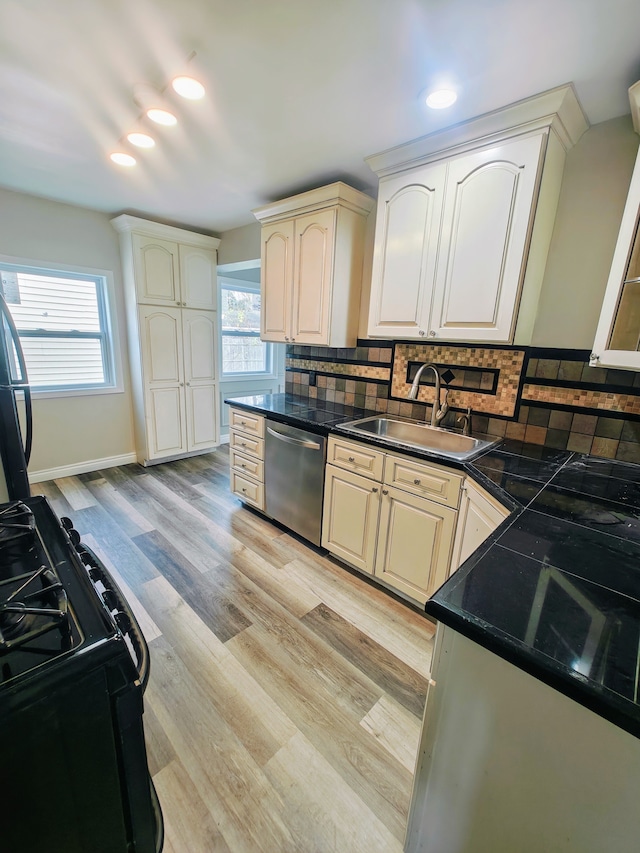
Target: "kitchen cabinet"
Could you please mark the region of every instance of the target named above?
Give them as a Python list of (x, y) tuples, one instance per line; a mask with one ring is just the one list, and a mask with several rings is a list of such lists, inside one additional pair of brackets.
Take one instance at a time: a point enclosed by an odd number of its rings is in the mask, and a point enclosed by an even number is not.
[(565, 154), (588, 126), (570, 85), (366, 159), (380, 178), (368, 327), (369, 337), (413, 338), (438, 341), (529, 343), (558, 201)]
[(264, 475), (264, 450), (265, 418), (257, 414), (230, 407), (229, 459), (230, 463), (230, 481), (231, 491), (244, 502), (264, 512), (265, 506)]
[(138, 459), (143, 464), (204, 452), (218, 446), (219, 428), (216, 360), (218, 333), (216, 282), (217, 239), (125, 215), (111, 221), (120, 234), (129, 339), (129, 349), (134, 400), (134, 418)]
[(462, 476), (444, 467), (386, 453), (368, 446), (330, 436), (327, 457), (322, 544), (333, 554), (353, 566), (370, 574), (416, 601), (423, 603), (448, 576)]
[(462, 488), (456, 535), (454, 543), (451, 565), (451, 571), (455, 571), (494, 531), (510, 513), (509, 511), (472, 480), (467, 477)]
[(268, 341), (337, 347), (347, 347), (356, 345), (366, 224), (367, 216), (374, 203), (372, 199), (338, 181), (334, 184), (255, 209), (253, 213), (262, 224), (261, 237), (261, 289), (262, 299), (261, 338)]
[[(590, 366), (599, 366), (640, 370), (640, 154), (639, 150), (634, 169), (606, 288), (590, 361)], [(640, 81), (629, 89), (635, 131), (640, 133)]]

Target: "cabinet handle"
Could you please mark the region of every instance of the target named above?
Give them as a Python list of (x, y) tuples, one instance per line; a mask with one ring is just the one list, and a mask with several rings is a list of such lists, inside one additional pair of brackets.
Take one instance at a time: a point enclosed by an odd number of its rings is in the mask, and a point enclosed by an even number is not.
[(382, 493), (383, 495), (387, 495), (389, 494), (388, 490), (384, 489), (383, 488)]
[(241, 422), (240, 420), (240, 424), (243, 426), (246, 426), (246, 421), (242, 420)]
[(378, 492), (378, 488), (377, 487), (373, 487), (372, 490), (373, 493), (377, 493)]
[(425, 336), (425, 331), (423, 330), (419, 330), (419, 335), (421, 336)]
[(241, 463), (240, 467), (244, 469), (246, 469), (246, 465), (245, 463)]
[(181, 382), (179, 383), (180, 387), (184, 387), (184, 382)]
[(414, 484), (416, 485), (420, 485), (420, 479), (414, 479)]
[(285, 341), (289, 342), (287, 341), (289, 341), (289, 337), (285, 336)]
[(430, 330), (429, 333), (429, 337), (435, 338), (436, 336), (436, 332), (432, 330)]
[(348, 457), (348, 461), (351, 463), (355, 462), (355, 458), (353, 456), (349, 456), (351, 457)]
[(246, 447), (247, 446), (246, 442), (240, 442), (240, 443), (242, 447)]
[(188, 381), (186, 383), (187, 386), (190, 386), (191, 383)]
[(295, 342), (295, 338), (292, 337), (291, 340), (291, 342)]
[(243, 493), (246, 493), (246, 489), (245, 487), (241, 487), (243, 488), (241, 489)]
[(187, 304), (185, 300), (183, 303), (182, 301), (182, 306), (185, 307), (187, 306)]
[(590, 361), (592, 361), (596, 362), (600, 360), (600, 356), (594, 353), (591, 353), (590, 356)]
[(176, 301), (176, 305), (179, 306), (181, 305), (180, 301)]

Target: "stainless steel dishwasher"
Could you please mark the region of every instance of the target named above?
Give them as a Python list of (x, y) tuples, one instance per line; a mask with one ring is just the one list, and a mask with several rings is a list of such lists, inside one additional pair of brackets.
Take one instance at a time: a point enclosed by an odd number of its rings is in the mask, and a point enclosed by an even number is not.
[(266, 424), (265, 457), (265, 474), (266, 512), (270, 517), (288, 527), (316, 545), (320, 545), (326, 448), (326, 438), (311, 432), (267, 419)]

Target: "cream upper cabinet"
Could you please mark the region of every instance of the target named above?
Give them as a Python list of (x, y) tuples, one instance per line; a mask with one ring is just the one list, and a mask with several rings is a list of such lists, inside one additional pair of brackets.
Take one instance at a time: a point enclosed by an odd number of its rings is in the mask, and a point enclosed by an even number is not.
[(157, 304), (217, 310), (217, 252), (202, 247), (185, 245), (143, 234), (133, 234), (132, 238), (136, 276), (136, 286), (138, 302), (148, 304)]
[(218, 239), (124, 215), (111, 221), (120, 235), (127, 313), (137, 455), (142, 464), (212, 449), (219, 442), (219, 423), (216, 356), (218, 335), (216, 269)]
[(435, 287), (436, 262), (446, 178), (446, 166), (425, 166), (412, 171), (411, 176), (395, 176), (381, 180), (379, 190), (368, 332), (371, 337), (416, 337), (426, 335), (429, 328), (433, 294)]
[(558, 201), (566, 151), (574, 145), (588, 126), (572, 87), (565, 86), (371, 157), (366, 160), (380, 178), (368, 329), (369, 337), (422, 338), (429, 340), (508, 343), (530, 343)]
[[(640, 370), (640, 153), (639, 149), (634, 169), (616, 245), (590, 360), (590, 366), (599, 366)], [(640, 81), (629, 89), (635, 131), (640, 134)]]
[(356, 344), (366, 222), (366, 218), (374, 203), (371, 198), (339, 182), (334, 184), (274, 203), (252, 211), (262, 224), (261, 245), (262, 340), (339, 347), (352, 346)]

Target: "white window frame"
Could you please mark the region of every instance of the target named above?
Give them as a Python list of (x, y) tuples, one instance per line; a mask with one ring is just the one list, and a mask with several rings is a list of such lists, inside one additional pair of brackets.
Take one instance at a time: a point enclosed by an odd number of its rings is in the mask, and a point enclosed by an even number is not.
[(103, 365), (108, 382), (98, 385), (62, 385), (55, 387), (30, 387), (32, 397), (40, 399), (98, 395), (124, 392), (121, 350), (116, 311), (114, 279), (112, 271), (68, 264), (55, 264), (45, 261), (9, 256), (0, 254), (0, 266), (22, 272), (28, 272), (38, 275), (48, 275), (62, 277), (95, 279), (99, 284), (98, 302), (104, 330)]
[(260, 284), (233, 278), (227, 278), (222, 275), (218, 279), (219, 304), (220, 350), (219, 361), (222, 381), (236, 381), (274, 378), (277, 376), (273, 344), (265, 341), (267, 367), (264, 371), (254, 372), (224, 372), (222, 354), (224, 333), (222, 323), (222, 292), (224, 288), (244, 292), (260, 293)]

